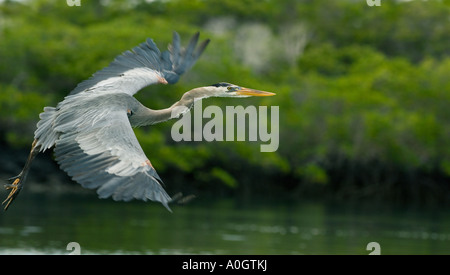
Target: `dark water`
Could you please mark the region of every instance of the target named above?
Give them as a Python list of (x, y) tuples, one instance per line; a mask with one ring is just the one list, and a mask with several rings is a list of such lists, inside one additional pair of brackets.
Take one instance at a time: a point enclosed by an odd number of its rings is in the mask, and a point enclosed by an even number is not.
[(67, 250), (67, 245), (73, 241), (79, 244), (81, 254), (285, 254), (368, 254), (367, 245), (371, 242), (378, 242), (381, 254), (450, 254), (450, 209), (435, 208), (427, 209), (365, 204), (346, 205), (317, 202), (271, 202), (263, 201), (242, 203), (235, 200), (211, 198), (196, 199), (185, 205), (172, 205), (173, 214), (159, 204), (138, 202), (122, 203), (97, 199), (95, 194), (70, 194), (50, 195), (46, 192), (24, 192), (8, 211), (0, 213), (0, 254), (68, 254), (73, 250)]

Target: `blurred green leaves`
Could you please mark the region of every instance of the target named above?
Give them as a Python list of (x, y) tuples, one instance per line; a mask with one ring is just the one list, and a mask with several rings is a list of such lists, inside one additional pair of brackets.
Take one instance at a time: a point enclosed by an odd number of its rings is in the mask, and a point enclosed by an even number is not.
[(296, 188), (305, 183), (326, 186), (339, 185), (348, 178), (365, 180), (372, 175), (355, 168), (347, 163), (362, 165), (369, 170), (374, 162), (385, 172), (384, 179), (397, 177), (395, 170), (408, 171), (410, 181), (439, 176), (450, 177), (450, 80), (450, 59), (449, 55), (450, 31), (448, 1), (414, 1), (404, 2), (384, 1), (381, 7), (368, 7), (364, 1), (226, 0), (122, 1), (82, 1), (81, 7), (68, 7), (64, 1), (4, 1), (0, 6), (0, 138), (9, 144), (28, 147), (39, 115), (44, 106), (55, 105), (79, 83), (112, 61), (115, 56), (151, 37), (163, 51), (175, 30), (179, 32), (184, 42), (196, 31), (201, 31), (201, 39), (211, 37), (211, 43), (194, 68), (185, 74), (176, 86), (154, 86), (143, 89), (136, 97), (146, 106), (156, 109), (165, 108), (180, 98), (184, 92), (193, 88), (223, 81), (278, 93), (275, 97), (260, 99), (206, 99), (202, 105), (255, 105), (280, 106), (280, 147), (276, 153), (260, 153), (258, 142), (197, 142), (175, 143), (170, 138), (171, 122), (135, 130), (142, 147), (160, 174), (170, 171), (178, 171), (196, 181), (212, 182), (231, 189), (247, 188), (258, 189), (262, 180), (289, 188)]

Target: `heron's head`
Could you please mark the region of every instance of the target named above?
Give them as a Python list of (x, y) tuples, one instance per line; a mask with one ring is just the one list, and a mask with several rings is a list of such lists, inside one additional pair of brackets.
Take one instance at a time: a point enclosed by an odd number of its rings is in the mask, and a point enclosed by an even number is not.
[(232, 84), (224, 82), (219, 83), (215, 84), (205, 87), (207, 92), (211, 94), (208, 96), (219, 97), (239, 97), (260, 96), (272, 96), (276, 93), (267, 92), (248, 88), (242, 87)]

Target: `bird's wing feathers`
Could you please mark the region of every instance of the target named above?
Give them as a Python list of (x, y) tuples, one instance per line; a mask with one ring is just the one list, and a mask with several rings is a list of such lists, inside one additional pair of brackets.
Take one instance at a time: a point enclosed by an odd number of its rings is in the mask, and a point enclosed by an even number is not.
[(173, 41), (171, 45), (169, 45), (170, 60), (172, 64), (171, 68), (168, 70), (164, 70), (164, 76), (167, 81), (171, 84), (177, 82), (180, 76), (194, 65), (196, 61), (203, 52), (208, 44), (210, 40), (208, 39), (204, 41), (197, 47), (199, 36), (198, 31), (190, 40), (188, 46), (184, 49), (180, 47), (180, 38), (178, 34), (174, 31), (173, 37)]
[[(166, 193), (162, 186), (162, 181), (141, 148), (128, 120), (126, 110), (114, 108), (107, 108), (100, 105), (96, 112), (84, 112), (74, 113), (72, 118), (66, 117), (56, 118), (57, 130), (61, 132), (60, 139), (56, 142), (55, 151), (56, 159), (62, 169), (68, 173), (72, 178), (86, 188), (95, 189), (101, 198), (111, 197), (115, 200), (128, 201), (133, 199), (159, 201), (169, 210), (168, 204), (171, 200), (170, 196)], [(70, 129), (63, 121), (72, 120)]]
[(180, 45), (180, 37), (175, 31), (173, 37), (173, 41), (168, 50), (161, 53), (152, 39), (148, 39), (131, 50), (126, 51), (120, 55), (107, 67), (97, 72), (90, 78), (80, 83), (70, 94), (73, 95), (81, 92), (100, 93), (125, 93), (133, 95), (143, 88), (149, 85), (160, 83), (163, 77), (170, 85), (176, 83), (181, 75), (186, 71), (193, 66), (208, 44), (210, 40), (206, 40), (197, 47), (199, 35), (198, 32), (192, 37), (186, 49), (183, 49)]

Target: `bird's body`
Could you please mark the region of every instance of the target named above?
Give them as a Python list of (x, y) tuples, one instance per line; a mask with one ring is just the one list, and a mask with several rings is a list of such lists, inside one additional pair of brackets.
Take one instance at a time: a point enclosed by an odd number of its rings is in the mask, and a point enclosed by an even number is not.
[(173, 84), (178, 80), (179, 76), (192, 66), (208, 44), (209, 39), (197, 46), (199, 34), (194, 35), (186, 49), (180, 47), (178, 34), (174, 33), (173, 41), (168, 51), (161, 53), (150, 38), (137, 47), (120, 55), (107, 67), (94, 74), (91, 78), (81, 83), (55, 107), (45, 107), (38, 123), (29, 157), (22, 172), (12, 179), (13, 183), (5, 186), (12, 191), (4, 202), (6, 210), (21, 190), (33, 158), (40, 152), (54, 147), (55, 158), (61, 168), (74, 180), (86, 188), (96, 189), (100, 198), (111, 197), (115, 200), (128, 201), (133, 199), (159, 201), (169, 210), (170, 197), (163, 188), (161, 179), (139, 144), (132, 127), (151, 125), (177, 117), (190, 108), (196, 99), (212, 96), (231, 96), (274, 95), (270, 93), (243, 88), (232, 84), (224, 83), (194, 89), (184, 94), (179, 101), (168, 108), (160, 110), (153, 110), (145, 106), (132, 96), (144, 87), (153, 84)]

